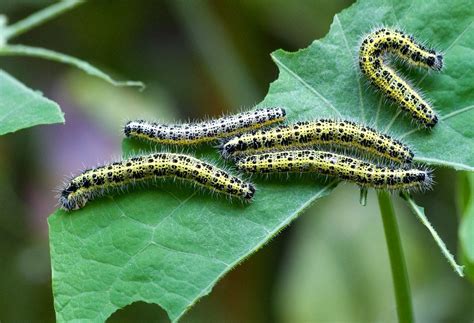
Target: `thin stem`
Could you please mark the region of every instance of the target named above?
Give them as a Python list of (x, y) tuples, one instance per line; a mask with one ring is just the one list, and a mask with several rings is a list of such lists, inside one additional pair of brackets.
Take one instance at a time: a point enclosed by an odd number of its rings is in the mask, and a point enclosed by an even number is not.
[(50, 6), (33, 14), (28, 17), (13, 24), (5, 28), (4, 36), (6, 40), (10, 39), (19, 35), (47, 21), (52, 19), (60, 14), (73, 8), (84, 2), (83, 0), (64, 0)]
[(381, 212), (390, 261), (393, 282), (399, 322), (409, 323), (414, 321), (409, 282), (404, 256), (397, 223), (393, 206), (390, 195), (387, 191), (379, 191), (378, 194), (379, 207)]
[(142, 90), (145, 88), (144, 83), (137, 81), (117, 81), (111, 78), (109, 75), (85, 61), (79, 59), (68, 55), (43, 48), (21, 45), (6, 45), (0, 48), (0, 56), (25, 56), (36, 57), (54, 61), (70, 65), (82, 70), (88, 74), (102, 79), (115, 86), (131, 86), (138, 87)]

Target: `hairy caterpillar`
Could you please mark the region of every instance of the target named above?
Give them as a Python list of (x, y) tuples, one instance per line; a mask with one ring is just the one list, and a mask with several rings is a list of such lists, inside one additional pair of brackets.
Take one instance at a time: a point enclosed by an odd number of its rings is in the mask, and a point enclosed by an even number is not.
[(241, 153), (250, 154), (267, 150), (286, 150), (296, 147), (305, 147), (313, 145), (328, 144), (333, 144), (345, 147), (356, 148), (362, 151), (400, 163), (411, 163), (413, 156), (413, 152), (405, 145), (399, 141), (394, 139), (371, 128), (349, 121), (340, 121), (322, 119), (313, 121), (298, 122), (294, 124), (278, 126), (273, 128), (260, 130), (249, 133), (245, 133), (237, 136), (224, 143), (220, 147), (223, 156), (234, 155)]
[(187, 155), (168, 153), (156, 153), (148, 155), (136, 157), (87, 170), (70, 180), (59, 196), (59, 204), (61, 208), (68, 211), (81, 208), (90, 200), (104, 195), (111, 189), (124, 187), (130, 184), (166, 177), (173, 177), (183, 179), (218, 192), (247, 200), (251, 200), (255, 192), (254, 186), (212, 165)]
[(399, 77), (393, 69), (386, 65), (385, 53), (393, 53), (407, 62), (412, 65), (439, 71), (443, 66), (443, 58), (442, 54), (419, 43), (412, 37), (399, 30), (388, 28), (380, 28), (369, 34), (363, 39), (359, 53), (359, 65), (362, 73), (366, 75), (370, 82), (383, 92), (388, 97), (399, 104), (403, 110), (410, 114), (415, 120), (426, 127), (431, 128), (437, 123), (438, 117), (430, 104), (406, 81)]
[(403, 168), (385, 167), (359, 160), (355, 158), (329, 152), (310, 150), (296, 150), (289, 151), (266, 153), (244, 157), (236, 161), (236, 165), (239, 170), (255, 173), (290, 172), (314, 172), (337, 177), (344, 180), (356, 183), (363, 187), (370, 187), (380, 189), (399, 190), (422, 189), (430, 188), (432, 183), (432, 175), (430, 171), (411, 168)]
[(134, 137), (151, 141), (163, 144), (189, 145), (212, 141), (222, 138), (229, 137), (237, 134), (267, 126), (274, 123), (283, 121), (286, 115), (285, 109), (279, 108), (266, 108), (237, 114), (198, 123), (188, 123), (170, 125), (157, 123), (153, 123), (141, 120), (128, 122), (124, 128), (124, 132), (127, 137)]

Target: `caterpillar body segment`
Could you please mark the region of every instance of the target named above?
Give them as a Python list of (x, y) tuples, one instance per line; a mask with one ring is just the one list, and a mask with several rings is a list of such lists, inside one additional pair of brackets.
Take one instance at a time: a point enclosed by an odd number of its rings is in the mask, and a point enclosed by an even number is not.
[(351, 157), (330, 152), (311, 150), (295, 150), (293, 151), (288, 151), (265, 153), (247, 156), (237, 160), (236, 167), (240, 170), (245, 172), (266, 174), (269, 173), (286, 173), (290, 172), (305, 173), (310, 172), (337, 177), (337, 178), (358, 184), (362, 187), (369, 187), (377, 189), (396, 190), (422, 190), (430, 188), (433, 180), (430, 170), (422, 170), (414, 168), (401, 168), (380, 166)]
[(215, 141), (219, 139), (229, 137), (234, 135), (268, 126), (274, 123), (284, 121), (286, 114), (285, 110), (281, 108), (264, 108), (227, 116), (220, 118), (196, 123), (168, 124), (157, 123), (140, 120), (128, 122), (124, 128), (124, 134), (128, 137), (132, 137), (162, 144), (189, 145)]
[(244, 154), (255, 154), (263, 151), (276, 150), (288, 150), (292, 148), (299, 148), (317, 145), (334, 145), (346, 148), (354, 148), (360, 151), (398, 163), (408, 164), (412, 162), (413, 154), (409, 147), (399, 141), (366, 126), (349, 121), (320, 119), (320, 120), (298, 122), (290, 125), (283, 125), (272, 128), (258, 130), (250, 133), (245, 133), (237, 136), (221, 144), (220, 150), (224, 156), (236, 156)]
[(254, 186), (242, 180), (219, 168), (208, 163), (187, 155), (170, 153), (156, 153), (152, 154), (136, 157), (87, 170), (81, 174), (71, 179), (60, 193), (59, 204), (62, 209), (69, 211), (81, 208), (90, 200), (103, 196), (113, 189), (127, 187), (131, 185), (149, 180), (154, 180), (166, 177), (171, 177), (185, 180), (217, 192), (246, 200), (251, 200), (255, 192)]

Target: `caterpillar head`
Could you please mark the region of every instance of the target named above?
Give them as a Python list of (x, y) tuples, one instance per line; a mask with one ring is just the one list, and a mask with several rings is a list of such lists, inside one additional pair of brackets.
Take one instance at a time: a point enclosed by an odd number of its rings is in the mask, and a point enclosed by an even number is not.
[(59, 198), (59, 202), (60, 208), (66, 211), (70, 211), (79, 209), (83, 207), (87, 203), (88, 199), (85, 195), (81, 195), (73, 194), (77, 191), (77, 187), (74, 183), (70, 183), (66, 188), (61, 191)]

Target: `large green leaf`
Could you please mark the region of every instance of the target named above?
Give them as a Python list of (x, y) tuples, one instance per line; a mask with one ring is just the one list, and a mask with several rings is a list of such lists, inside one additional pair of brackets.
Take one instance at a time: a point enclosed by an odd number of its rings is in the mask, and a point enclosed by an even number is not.
[[(207, 294), (221, 277), (246, 257), (257, 250), (297, 216), (305, 207), (331, 191), (336, 182), (300, 177), (286, 181), (280, 178), (255, 180), (259, 189), (253, 204), (243, 205), (212, 197), (172, 183), (161, 184), (155, 189), (143, 190), (90, 203), (85, 209), (69, 214), (59, 211), (49, 218), (54, 297), (58, 321), (77, 319), (103, 320), (116, 310), (138, 300), (160, 304), (172, 320), (177, 320), (201, 297)], [(329, 33), (325, 38), (296, 53), (276, 52), (272, 55), (280, 70), (279, 79), (272, 84), (261, 106), (282, 106), (288, 109), (289, 120), (323, 117), (344, 117), (367, 123), (401, 137), (416, 149), (417, 160), (467, 170), (474, 170), (474, 153), (471, 146), (474, 98), (471, 88), (474, 63), (470, 58), (474, 49), (474, 34), (472, 28), (474, 8), (468, 0), (445, 1), (383, 1), (363, 0), (335, 17)], [(395, 119), (396, 109), (387, 105), (372, 90), (368, 90), (356, 67), (357, 46), (362, 34), (381, 24), (402, 26), (408, 31), (437, 45), (446, 55), (446, 69), (440, 74), (411, 71), (411, 76), (434, 102), (442, 118), (433, 131), (415, 130), (409, 120), (400, 116)], [(209, 158), (216, 155), (203, 153)]]
[(39, 93), (28, 88), (17, 80), (2, 70), (0, 70), (0, 135), (16, 131), (20, 129), (42, 124), (64, 123), (64, 117), (58, 105), (54, 102), (44, 97)]

